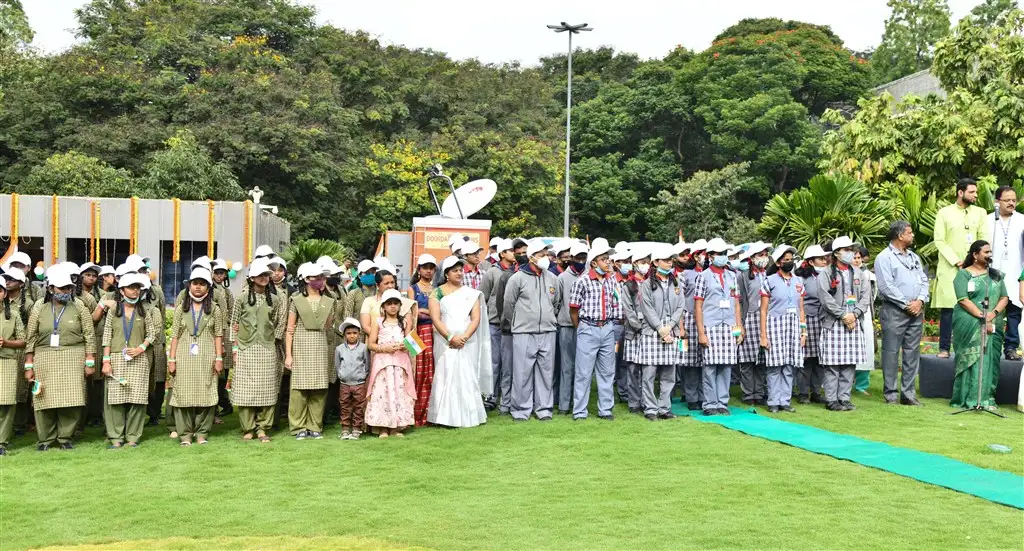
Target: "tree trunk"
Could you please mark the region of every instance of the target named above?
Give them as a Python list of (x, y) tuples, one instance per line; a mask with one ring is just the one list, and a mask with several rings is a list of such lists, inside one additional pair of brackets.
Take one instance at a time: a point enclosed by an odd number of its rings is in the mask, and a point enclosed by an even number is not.
[(780, 178), (776, 186), (776, 193), (781, 193), (784, 191), (784, 187), (787, 179), (789, 170), (788, 166), (784, 165), (782, 168), (782, 173)]

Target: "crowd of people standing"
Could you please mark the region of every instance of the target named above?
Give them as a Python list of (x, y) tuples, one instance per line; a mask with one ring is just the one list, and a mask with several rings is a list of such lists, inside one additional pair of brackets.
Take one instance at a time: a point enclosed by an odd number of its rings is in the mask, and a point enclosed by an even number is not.
[(194, 261), (185, 288), (170, 305), (152, 279), (147, 258), (132, 254), (118, 267), (61, 263), (48, 267), (42, 287), (28, 283), (29, 256), (16, 252), (4, 263), (0, 291), (0, 454), (4, 454), (13, 433), (34, 425), (38, 450), (69, 449), (84, 427), (101, 424), (111, 448), (138, 447), (145, 427), (167, 417), (169, 434), (184, 447), (207, 443), (215, 424), (237, 409), (242, 439), (267, 442), (280, 423), (298, 440), (322, 438), (327, 418), (340, 420), (342, 440), (360, 439), (367, 430), (381, 438), (402, 438), (411, 426), (472, 427), (486, 422), (489, 411), (510, 415), (514, 422), (545, 421), (560, 413), (581, 421), (590, 415), (591, 389), (597, 387), (596, 416), (613, 421), (615, 399), (651, 421), (673, 418), (672, 397), (706, 416), (729, 415), (730, 387), (738, 383), (743, 404), (765, 406), (768, 413), (795, 413), (794, 403), (820, 403), (831, 412), (853, 411), (852, 393), (868, 393), (868, 375), (875, 366), (875, 307), (880, 322), (884, 401), (920, 407), (915, 389), (925, 304), (941, 309), (942, 356), (955, 351), (954, 406), (993, 408), (1001, 356), (1015, 361), (1022, 282), (1021, 268), (1023, 223), (1012, 188), (996, 191), (999, 208), (991, 217), (972, 205), (978, 189), (972, 180), (958, 182), (956, 203), (940, 211), (934, 232), (940, 260), (934, 295), (924, 263), (912, 249), (915, 233), (905, 220), (891, 223), (888, 244), (869, 271), (870, 251), (845, 235), (800, 251), (788, 245), (757, 242), (734, 246), (719, 238), (675, 243), (621, 243), (492, 238), (488, 249), (456, 233), (449, 242), (451, 254), (440, 261), (428, 254), (418, 257), (408, 290), (397, 289), (398, 271), (386, 257), (361, 261), (352, 273), (327, 256), (298, 266), (290, 279), (287, 262), (265, 245), (257, 248), (240, 293), (229, 293), (227, 263), (202, 256)]

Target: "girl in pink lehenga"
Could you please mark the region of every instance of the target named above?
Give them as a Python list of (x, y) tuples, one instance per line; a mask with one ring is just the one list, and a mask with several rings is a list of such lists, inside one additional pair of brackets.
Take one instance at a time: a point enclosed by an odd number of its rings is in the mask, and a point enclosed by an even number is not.
[(412, 361), (402, 341), (414, 327), (399, 315), (401, 304), (401, 295), (398, 291), (391, 289), (382, 294), (381, 315), (371, 327), (367, 342), (370, 350), (374, 353), (367, 388), (368, 401), (366, 409), (365, 423), (376, 430), (382, 439), (390, 436), (403, 437), (402, 430), (414, 424), (415, 387)]

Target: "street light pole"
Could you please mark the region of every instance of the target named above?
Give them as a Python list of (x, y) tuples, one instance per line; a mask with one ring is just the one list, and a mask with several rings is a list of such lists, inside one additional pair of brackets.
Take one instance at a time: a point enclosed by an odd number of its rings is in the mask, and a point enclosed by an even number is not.
[(563, 227), (564, 237), (569, 237), (570, 188), (570, 158), (571, 124), (572, 84), (572, 56), (573, 52), (572, 45), (572, 36), (582, 31), (590, 31), (594, 30), (585, 23), (576, 25), (569, 25), (565, 22), (560, 22), (560, 25), (547, 25), (548, 28), (553, 30), (557, 33), (568, 32), (567, 79), (567, 95), (565, 173), (564, 223)]

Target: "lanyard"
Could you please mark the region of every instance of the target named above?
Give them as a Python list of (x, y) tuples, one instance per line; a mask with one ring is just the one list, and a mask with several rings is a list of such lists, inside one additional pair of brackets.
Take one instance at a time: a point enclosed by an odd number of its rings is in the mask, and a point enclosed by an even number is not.
[(194, 338), (197, 337), (199, 330), (199, 326), (203, 316), (203, 311), (201, 306), (198, 310), (198, 316), (197, 318), (195, 304), (194, 302), (191, 312), (192, 317), (193, 321), (193, 331), (192, 333)]
[[(912, 257), (910, 252), (908, 251), (904, 254), (900, 254), (898, 250), (890, 244), (889, 248), (893, 251), (893, 255), (908, 271), (914, 271), (920, 268), (920, 265), (916, 259), (917, 258)], [(914, 260), (909, 266), (903, 259), (904, 255), (905, 256)]]
[(55, 308), (51, 302), (51, 312), (54, 319), (53, 324), (53, 334), (58, 334), (58, 329), (59, 323), (66, 309), (66, 303), (62, 308), (59, 314), (55, 312)]
[(133, 329), (136, 318), (136, 311), (133, 307), (133, 309), (130, 321), (126, 321), (126, 316), (122, 316), (122, 326), (124, 333), (125, 346), (128, 346)]

